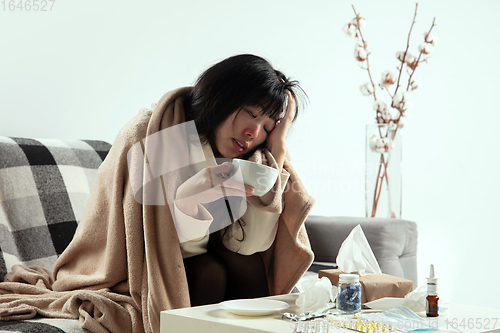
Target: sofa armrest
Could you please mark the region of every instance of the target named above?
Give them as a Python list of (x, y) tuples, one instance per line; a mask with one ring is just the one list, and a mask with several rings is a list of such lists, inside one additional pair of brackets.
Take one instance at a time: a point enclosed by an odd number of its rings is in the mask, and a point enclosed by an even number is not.
[(310, 215), (305, 222), (306, 229), (308, 233), (312, 249), (315, 255), (315, 261), (335, 263), (337, 255), (342, 243), (356, 225), (360, 224), (383, 273), (408, 279), (413, 281), (416, 288), (417, 284), (417, 263), (416, 259), (418, 235), (416, 222), (398, 219), (377, 218), (339, 217), (327, 217)]

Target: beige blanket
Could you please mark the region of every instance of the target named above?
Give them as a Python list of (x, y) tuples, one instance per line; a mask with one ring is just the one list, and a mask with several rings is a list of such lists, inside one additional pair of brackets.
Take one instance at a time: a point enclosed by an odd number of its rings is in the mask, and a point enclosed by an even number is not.
[[(187, 283), (177, 234), (168, 205), (141, 205), (134, 198), (127, 167), (127, 153), (132, 146), (146, 137), (170, 126), (184, 122), (183, 97), (192, 88), (186, 87), (167, 93), (162, 97), (154, 111), (142, 111), (121, 130), (108, 155), (98, 171), (98, 176), (87, 207), (71, 243), (55, 264), (52, 274), (39, 267), (27, 267), (15, 266), (0, 286), (0, 320), (30, 319), (38, 314), (49, 317), (64, 318), (79, 318), (82, 327), (94, 332), (159, 332), (161, 310), (190, 306)], [(271, 295), (288, 293), (311, 264), (313, 256), (303, 223), (313, 203), (290, 164), (286, 162), (285, 167), (291, 175), (284, 192), (285, 205), (280, 217), (276, 239), (272, 247), (262, 254), (266, 265)], [(280, 209), (281, 199), (266, 196), (261, 199), (252, 198), (252, 203), (271, 210)], [(165, 191), (172, 191), (183, 181), (179, 179), (169, 179), (170, 184), (165, 184)], [(251, 158), (255, 160), (265, 160), (261, 152)], [(267, 151), (267, 160), (274, 160)]]

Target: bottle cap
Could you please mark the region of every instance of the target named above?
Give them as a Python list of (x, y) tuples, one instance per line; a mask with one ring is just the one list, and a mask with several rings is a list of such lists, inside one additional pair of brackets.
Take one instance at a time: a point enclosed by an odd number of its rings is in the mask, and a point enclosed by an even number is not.
[(339, 277), (339, 282), (342, 283), (350, 283), (359, 282), (359, 276), (356, 274), (340, 274)]
[(439, 280), (435, 277), (434, 266), (432, 263), (430, 266), (430, 271), (429, 276), (427, 279), (427, 295), (438, 295), (437, 280)]

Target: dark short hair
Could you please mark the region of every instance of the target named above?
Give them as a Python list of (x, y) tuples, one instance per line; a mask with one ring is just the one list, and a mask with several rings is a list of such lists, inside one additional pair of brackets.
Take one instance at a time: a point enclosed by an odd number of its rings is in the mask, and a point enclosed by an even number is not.
[(296, 100), (295, 121), (299, 110), (299, 95), (305, 94), (298, 81), (287, 78), (282, 72), (275, 70), (269, 62), (261, 57), (250, 54), (243, 54), (230, 57), (214, 65), (201, 74), (197, 80), (191, 93), (187, 96), (184, 106), (188, 120), (194, 120), (199, 134), (204, 142), (214, 143), (216, 129), (225, 120), (236, 111), (240, 110), (245, 106), (257, 106), (262, 107), (261, 113), (277, 120), (282, 110), (289, 91)]

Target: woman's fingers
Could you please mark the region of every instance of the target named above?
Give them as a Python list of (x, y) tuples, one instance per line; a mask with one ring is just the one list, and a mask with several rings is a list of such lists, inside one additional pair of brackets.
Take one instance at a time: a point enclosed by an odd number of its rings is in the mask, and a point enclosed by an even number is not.
[(220, 165), (212, 167), (207, 167), (207, 171), (208, 171), (211, 182), (212, 187), (222, 186), (226, 191), (227, 195), (237, 195), (241, 196), (246, 195), (246, 196), (251, 195), (254, 191), (253, 187), (242, 183), (243, 179), (240, 177), (232, 177), (235, 176), (231, 174), (231, 164), (225, 163)]
[(290, 120), (291, 122), (294, 118), (295, 112), (295, 100), (292, 94), (290, 92), (288, 95), (288, 101), (286, 113), (284, 118), (286, 118), (286, 120)]
[[(223, 163), (223, 164), (211, 167), (207, 167), (207, 171), (209, 172), (212, 179), (216, 178), (225, 179), (229, 178), (229, 177), (231, 173), (231, 164), (229, 163)], [(214, 184), (217, 185), (219, 184)]]
[(198, 204), (208, 203), (213, 202), (223, 197), (232, 196), (246, 197), (252, 195), (254, 191), (253, 187), (243, 184), (242, 177), (232, 177), (231, 172), (232, 164), (222, 164), (217, 166), (205, 168), (186, 181), (177, 189), (176, 196), (177, 207), (186, 214), (195, 217), (198, 213)]

